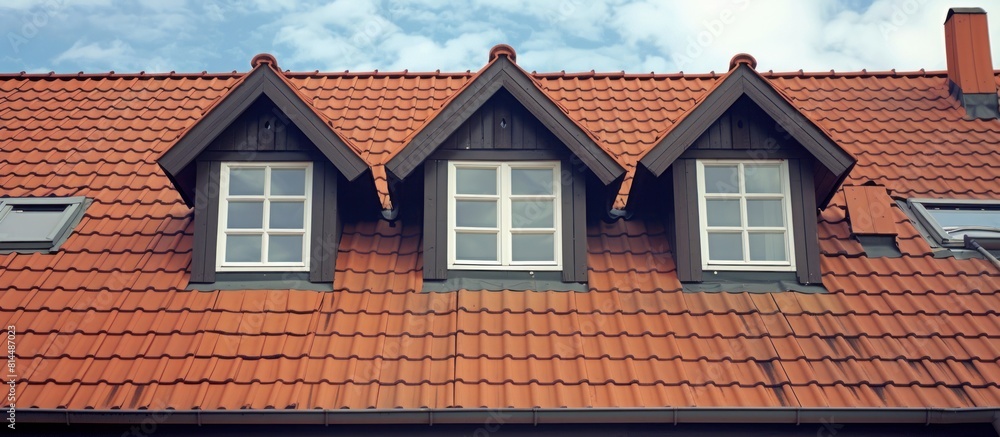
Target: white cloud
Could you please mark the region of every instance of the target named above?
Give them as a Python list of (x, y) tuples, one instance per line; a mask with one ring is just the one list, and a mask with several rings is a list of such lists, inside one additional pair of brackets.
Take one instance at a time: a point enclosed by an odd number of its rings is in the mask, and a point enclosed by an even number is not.
[(116, 39), (105, 45), (98, 43), (86, 43), (82, 41), (78, 41), (70, 48), (53, 58), (52, 62), (57, 65), (70, 64), (81, 66), (88, 71), (147, 71), (151, 72), (169, 70), (166, 60), (158, 56), (149, 57), (138, 54), (131, 46), (124, 42)]
[[(490, 45), (509, 43), (519, 52), (518, 62), (527, 70), (554, 71), (703, 72), (725, 70), (732, 55), (746, 51), (759, 59), (758, 69), (823, 71), (828, 70), (945, 68), (943, 21), (952, 0), (882, 0), (842, 2), (837, 0), (711, 0), (692, 2), (649, 0), (475, 0), (459, 7), (446, 0), (274, 0), (195, 2), (93, 0), (67, 3), (59, 13), (50, 14), (43, 32), (19, 42), (17, 51), (3, 60), (0, 70), (32, 70), (53, 65), (73, 71), (84, 69), (209, 71), (247, 70), (249, 58), (260, 51), (276, 54), (282, 67), (295, 70), (477, 70), (485, 65)], [(6, 0), (0, 6), (0, 25), (18, 30), (25, 18), (49, 1)], [(993, 51), (1000, 52), (1000, 0), (968, 0), (965, 6), (979, 6), (991, 11)]]

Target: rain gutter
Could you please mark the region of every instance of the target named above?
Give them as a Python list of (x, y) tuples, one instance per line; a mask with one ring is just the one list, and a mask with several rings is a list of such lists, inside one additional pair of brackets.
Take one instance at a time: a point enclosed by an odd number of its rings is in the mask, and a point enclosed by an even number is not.
[(258, 410), (101, 410), (23, 409), (17, 410), (17, 420), (29, 423), (102, 424), (141, 424), (150, 420), (159, 424), (215, 425), (220, 424), (293, 424), (297, 425), (368, 424), (522, 424), (653, 423), (674, 424), (689, 423), (776, 424), (858, 423), (877, 424), (952, 424), (991, 423), (1000, 435), (1000, 408), (704, 408), (685, 407), (681, 408), (583, 408), (486, 409), (480, 408), (419, 409)]

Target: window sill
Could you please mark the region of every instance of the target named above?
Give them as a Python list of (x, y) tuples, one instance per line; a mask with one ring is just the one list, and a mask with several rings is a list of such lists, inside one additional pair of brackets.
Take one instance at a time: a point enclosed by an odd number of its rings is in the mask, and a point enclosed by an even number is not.
[(424, 280), (422, 291), (427, 292), (450, 292), (464, 289), (471, 290), (500, 291), (504, 290), (517, 291), (568, 291), (583, 292), (588, 291), (588, 283), (562, 282), (562, 272), (536, 272), (532, 275), (527, 271), (455, 270), (449, 270), (448, 279), (442, 281), (434, 280)]
[(189, 283), (185, 289), (199, 291), (234, 290), (301, 290), (332, 291), (332, 283), (327, 282), (321, 283), (309, 282), (309, 272), (216, 272), (216, 282), (208, 283)]

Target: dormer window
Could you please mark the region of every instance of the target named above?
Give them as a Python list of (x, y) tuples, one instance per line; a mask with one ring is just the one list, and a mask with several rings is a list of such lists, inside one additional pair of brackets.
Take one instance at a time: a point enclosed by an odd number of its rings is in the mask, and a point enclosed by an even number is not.
[(561, 268), (561, 252), (559, 161), (524, 161), (518, 162), (454, 161), (449, 163), (448, 186), (449, 269), (557, 270)]
[(312, 162), (257, 163), (245, 162), (241, 163), (222, 163), (220, 201), (217, 271), (309, 271), (309, 235), (311, 208)]
[(794, 271), (794, 251), (788, 165), (786, 161), (754, 161), (744, 162), (732, 160), (697, 160), (697, 182), (701, 236), (703, 269), (708, 270), (771, 270)]

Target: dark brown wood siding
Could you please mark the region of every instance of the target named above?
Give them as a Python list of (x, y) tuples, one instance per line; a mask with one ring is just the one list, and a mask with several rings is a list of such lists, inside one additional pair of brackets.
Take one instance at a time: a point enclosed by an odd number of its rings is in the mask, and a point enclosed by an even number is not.
[(338, 171), (328, 160), (321, 160), (313, 163), (313, 190), (310, 244), (310, 268), (309, 277), (311, 282), (332, 282), (334, 274), (342, 226), (337, 205), (338, 197)]
[(513, 97), (505, 90), (500, 90), (472, 115), (450, 136), (442, 143), (438, 150), (508, 149), (522, 150), (552, 150), (564, 148), (563, 144)]
[(447, 207), (448, 203), (447, 178), (447, 161), (441, 160), (426, 160), (424, 166), (424, 220), (422, 246), (423, 244), (423, 279), (438, 280), (447, 279), (447, 271), (448, 267), (447, 258)]
[(696, 161), (692, 159), (677, 159), (672, 166), (674, 213), (673, 221), (675, 226), (674, 237), (676, 247), (674, 255), (679, 280), (683, 282), (700, 282), (702, 278), (702, 261), (700, 241), (700, 228), (698, 210), (698, 200), (696, 184)]
[(215, 282), (216, 256), (219, 208), (219, 188), (221, 164), (216, 161), (196, 161), (197, 177), (194, 218), (195, 226), (190, 282), (207, 283)]
[(214, 140), (210, 144), (206, 150), (219, 151), (311, 151), (317, 150), (304, 134), (289, 120), (285, 114), (265, 98), (261, 98), (252, 105)]
[(764, 113), (748, 98), (744, 96), (735, 102), (731, 109), (718, 118), (692, 145), (688, 150), (767, 150), (788, 152), (793, 151), (805, 153), (802, 149), (788, 133), (780, 130), (777, 123)]

